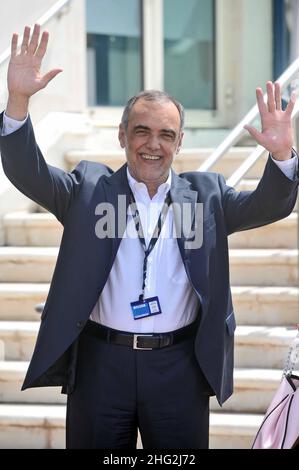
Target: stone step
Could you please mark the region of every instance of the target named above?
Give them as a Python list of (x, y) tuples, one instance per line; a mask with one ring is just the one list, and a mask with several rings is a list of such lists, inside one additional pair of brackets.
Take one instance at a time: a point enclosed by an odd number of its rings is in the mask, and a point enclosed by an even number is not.
[(29, 361), (0, 361), (0, 403), (28, 403), (35, 404), (66, 404), (66, 395), (61, 393), (61, 387), (45, 387), (33, 388), (21, 391), (22, 384), (29, 365)]
[[(5, 244), (9, 246), (21, 246), (54, 247), (60, 244), (62, 233), (62, 226), (51, 213), (36, 213), (16, 212), (5, 215), (3, 219), (3, 223), (5, 234)], [(229, 246), (232, 248), (297, 248), (298, 226), (298, 216), (295, 212), (288, 217), (275, 223), (256, 229), (235, 233), (229, 237)]]
[[(230, 249), (231, 284), (239, 285), (282, 286), (296, 286), (298, 282), (298, 250), (276, 249)], [(7, 283), (41, 283), (50, 282), (53, 272), (58, 252), (58, 248), (54, 247), (0, 247), (0, 282)]]
[[(97, 150), (88, 149), (84, 150), (74, 150), (68, 151), (65, 155), (66, 168), (69, 170), (73, 169), (81, 160), (84, 160), (103, 163), (113, 169), (114, 171), (120, 168), (126, 161), (124, 151), (116, 149), (112, 150)], [(180, 154), (174, 158), (173, 169), (178, 173), (189, 171), (196, 171), (213, 151), (215, 149), (207, 148), (186, 149), (182, 148)], [(226, 153), (222, 159), (212, 168), (212, 172), (218, 172), (222, 174), (227, 178), (237, 169), (252, 152), (253, 148), (249, 147), (234, 147)], [(267, 159), (266, 153), (253, 167), (247, 175), (251, 178), (260, 178), (264, 170)]]
[(297, 248), (298, 240), (298, 214), (294, 211), (286, 218), (268, 225), (254, 229), (235, 233), (229, 236), (228, 240), (230, 248), (235, 248), (239, 249), (244, 248), (248, 249), (251, 248), (273, 248), (277, 249), (280, 248), (293, 249)]
[(40, 449), (44, 448), (53, 449), (65, 448), (65, 425), (66, 407), (62, 405), (48, 405), (0, 404), (0, 448), (5, 449), (13, 448), (20, 449)]
[(234, 368), (234, 393), (224, 404), (222, 408), (219, 405), (215, 397), (211, 398), (210, 408), (214, 411), (219, 411), (245, 413), (265, 413), (278, 387), (282, 377), (282, 370), (267, 369)]
[(15, 212), (7, 214), (3, 217), (3, 224), (5, 236), (5, 244), (11, 246), (57, 246), (60, 244), (62, 233), (62, 226), (52, 214), (48, 213)]
[(235, 367), (240, 368), (259, 368), (283, 370), (290, 346), (297, 333), (295, 325), (292, 327), (246, 326), (238, 326), (236, 330), (235, 339)]
[[(238, 326), (236, 330), (235, 345), (235, 366), (241, 368), (251, 367), (256, 368), (279, 369), (283, 368), (287, 352), (291, 341), (296, 336), (296, 330), (292, 327), (244, 326)], [(38, 322), (3, 322), (0, 322), (0, 339), (4, 344), (4, 359), (10, 361), (28, 361), (32, 355), (36, 339), (39, 326)]]
[(276, 249), (230, 249), (230, 281), (232, 285), (241, 285), (276, 286), (297, 286), (298, 282), (298, 250)]
[(278, 326), (294, 326), (299, 320), (299, 287), (282, 287), (276, 286), (272, 287), (248, 286), (231, 286), (234, 308), (236, 316), (237, 324), (242, 325), (255, 325)]
[[(0, 448), (19, 448), (38, 449), (43, 448), (54, 449), (65, 448), (65, 423), (66, 409), (64, 405), (30, 405), (0, 404)], [(258, 414), (242, 414), (222, 413), (211, 413), (210, 420), (210, 448), (227, 448), (231, 449), (244, 448), (250, 448), (263, 416)], [(136, 448), (142, 448), (140, 437)]]
[(0, 321), (18, 321), (16, 320), (25, 321), (40, 321), (40, 315), (35, 310), (35, 306), (45, 301), (50, 287), (48, 283), (37, 283), (33, 284), (27, 283), (0, 283)]
[[(234, 394), (224, 405), (222, 409), (225, 411), (265, 413), (278, 386), (282, 375), (281, 370), (261, 369), (240, 369), (236, 368), (234, 372)], [(62, 404), (66, 403), (66, 395), (61, 394), (61, 387), (56, 387), (34, 388), (23, 391), (20, 390), (29, 364), (27, 361), (2, 361), (0, 364), (0, 403), (22, 403), (55, 404)], [(214, 396), (211, 401), (211, 409), (217, 411), (222, 410)]]
[(6, 322), (1, 320), (0, 325), (0, 339), (4, 344), (4, 359), (10, 361), (27, 361), (31, 358), (35, 344), (39, 327), (39, 322), (32, 322), (10, 321)]
[(58, 253), (58, 247), (0, 247), (0, 282), (12, 283), (15, 282), (27, 282), (31, 283), (50, 282), (53, 273), (54, 267)]
[(210, 449), (250, 449), (253, 443), (256, 434), (263, 419), (263, 414), (231, 413), (215, 412), (210, 414)]
[[(276, 286), (272, 287), (248, 286), (231, 286), (234, 308), (238, 324), (248, 325), (252, 324), (256, 325), (283, 326), (291, 326), (298, 323), (299, 301), (299, 287), (286, 287)], [(0, 283), (0, 321), (40, 321), (40, 316), (35, 310), (36, 305), (44, 302), (47, 296), (49, 289), (49, 283)]]

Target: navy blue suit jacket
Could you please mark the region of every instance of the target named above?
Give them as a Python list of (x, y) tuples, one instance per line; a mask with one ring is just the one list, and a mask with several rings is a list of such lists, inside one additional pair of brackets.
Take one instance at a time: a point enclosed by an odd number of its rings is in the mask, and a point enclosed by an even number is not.
[[(119, 195), (130, 195), (125, 165), (116, 172), (101, 164), (83, 161), (70, 173), (47, 164), (36, 143), (31, 123), (29, 119), (21, 129), (0, 139), (1, 156), (5, 174), (19, 190), (54, 214), (64, 227), (60, 249), (48, 296), (42, 316), (40, 328), (33, 356), (22, 388), (62, 385), (65, 392), (70, 393), (75, 385), (77, 349), (78, 337), (99, 297), (108, 277), (122, 237), (98, 239), (94, 228), (99, 217), (95, 213), (95, 207), (101, 202), (110, 202), (116, 209)], [(262, 179), (254, 192), (238, 192), (227, 186), (223, 177), (219, 174), (207, 172), (190, 172), (179, 175), (173, 172), (170, 198), (179, 205), (190, 201), (194, 207), (196, 201), (204, 204), (203, 245), (197, 249), (186, 249), (184, 236), (178, 239), (179, 248), (188, 277), (200, 301), (201, 307), (200, 320), (195, 342), (195, 356), (213, 392), (221, 405), (233, 392), (233, 345), (235, 322), (229, 282), (228, 235), (234, 232), (264, 225), (286, 217), (293, 209), (297, 197), (298, 177), (294, 182), (287, 178), (269, 157)]]

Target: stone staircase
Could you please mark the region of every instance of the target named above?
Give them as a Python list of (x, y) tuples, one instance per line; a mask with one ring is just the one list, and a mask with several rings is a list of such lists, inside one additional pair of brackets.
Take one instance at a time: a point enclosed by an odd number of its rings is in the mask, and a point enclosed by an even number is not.
[[(249, 448), (264, 414), (279, 383), (285, 357), (291, 340), (295, 335), (295, 325), (299, 320), (298, 262), (297, 237), (298, 211), (294, 211), (288, 218), (266, 227), (231, 235), (230, 240), (231, 283), (237, 322), (235, 349), (235, 393), (221, 409), (213, 397), (211, 403), (210, 448)], [(19, 392), (32, 353), (39, 325), (39, 316), (34, 309), (36, 304), (44, 301), (48, 291), (61, 237), (61, 226), (52, 215), (44, 212), (16, 212), (7, 214), (4, 219), (5, 245), (0, 247), (0, 448), (63, 448), (65, 444), (64, 432), (65, 414), (65, 396), (60, 394), (60, 388), (33, 389)], [(116, 170), (124, 161), (122, 153), (117, 151), (103, 154), (89, 150), (65, 152), (66, 168), (71, 168), (82, 159), (106, 162)], [(210, 151), (186, 150), (176, 161), (174, 167), (178, 172), (196, 169)], [(233, 149), (215, 171), (220, 171), (227, 177), (241, 163), (251, 149)], [(252, 169), (247, 180), (242, 181), (239, 187), (243, 189), (251, 189), (255, 187), (265, 163), (265, 158)]]

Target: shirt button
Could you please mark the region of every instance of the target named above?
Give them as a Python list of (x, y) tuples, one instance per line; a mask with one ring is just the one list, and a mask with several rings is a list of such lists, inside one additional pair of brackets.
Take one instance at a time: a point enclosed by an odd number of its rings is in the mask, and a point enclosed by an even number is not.
[(82, 321), (78, 321), (76, 324), (76, 325), (78, 328), (82, 328), (83, 326), (83, 322)]

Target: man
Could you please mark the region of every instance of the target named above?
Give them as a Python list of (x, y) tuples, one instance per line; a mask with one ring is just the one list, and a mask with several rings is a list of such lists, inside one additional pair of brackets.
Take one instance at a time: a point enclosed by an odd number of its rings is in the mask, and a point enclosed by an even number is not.
[[(297, 156), (292, 149), (291, 115), (294, 105), (294, 97), (283, 112), (279, 84), (267, 83), (268, 105), (264, 103), (262, 89), (257, 89), (257, 99), (262, 121), (262, 132), (246, 126), (252, 136), (270, 152), (264, 174), (255, 192), (237, 192), (226, 185), (222, 176), (214, 173), (191, 172), (178, 176), (171, 169), (172, 160), (182, 144), (184, 115), (182, 106), (163, 92), (143, 92), (127, 102), (119, 129), (119, 140), (126, 153), (127, 163), (115, 173), (102, 164), (82, 162), (70, 173), (47, 165), (35, 141), (28, 110), (30, 96), (45, 86), (61, 71), (56, 68), (42, 77), (40, 66), (47, 47), (48, 34), (44, 32), (39, 41), (40, 29), (36, 24), (31, 39), (29, 27), (25, 28), (21, 51), (17, 54), (17, 34), (12, 38), (12, 54), (8, 72), (9, 100), (2, 121), (1, 151), (4, 172), (17, 188), (53, 213), (65, 227), (56, 267), (41, 321), (39, 335), (23, 388), (58, 385), (68, 394), (67, 413), (67, 448), (135, 448), (138, 427), (144, 448), (208, 448), (209, 396), (216, 394), (220, 405), (231, 395), (233, 388), (233, 341), (235, 325), (229, 282), (227, 234), (263, 225), (287, 216), (294, 207), (298, 188)], [(184, 219), (176, 240), (172, 229), (180, 227), (184, 204), (191, 208), (190, 229), (195, 239), (201, 226), (197, 219), (197, 204), (202, 204), (203, 238), (201, 244), (191, 243)], [(123, 203), (125, 224), (116, 214), (105, 217), (105, 209), (119, 210)], [(102, 236), (106, 225), (111, 225), (108, 236)]]

